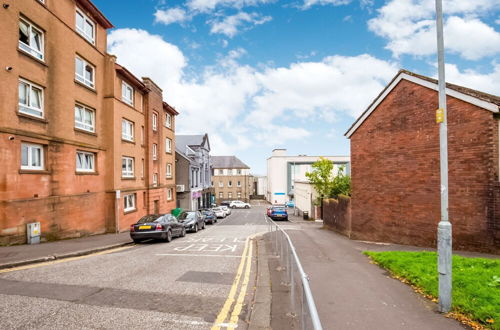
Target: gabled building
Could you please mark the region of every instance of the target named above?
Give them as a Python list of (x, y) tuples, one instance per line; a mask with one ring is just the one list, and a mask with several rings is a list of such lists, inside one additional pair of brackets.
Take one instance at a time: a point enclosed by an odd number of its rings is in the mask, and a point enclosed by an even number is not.
[[(440, 219), (440, 193), (439, 126), (436, 122), (436, 110), (438, 106), (438, 86), (436, 80), (407, 71), (401, 70), (349, 129), (346, 134), (351, 143), (352, 209), (351, 237), (357, 239), (436, 247), (437, 226)], [(500, 97), (452, 84), (447, 84), (449, 179), (449, 218), (453, 226), (453, 248), (489, 251), (499, 251), (500, 245), (499, 129), (499, 115)]]
[(189, 210), (211, 207), (213, 191), (211, 185), (210, 148), (208, 134), (202, 135), (176, 135), (176, 172), (177, 194), (177, 206)]
[(212, 179), (217, 204), (218, 204), (226, 200), (239, 200), (249, 202), (253, 186), (253, 180), (250, 174), (250, 168), (238, 158), (234, 156), (212, 156), (211, 158), (213, 174)]

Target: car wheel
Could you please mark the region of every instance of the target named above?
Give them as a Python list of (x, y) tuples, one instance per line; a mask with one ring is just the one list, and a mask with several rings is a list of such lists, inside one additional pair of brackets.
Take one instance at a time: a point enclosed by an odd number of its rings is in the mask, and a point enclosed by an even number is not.
[(205, 228), (205, 222), (203, 222), (202, 225), (201, 229), (204, 230)]
[(249, 206), (247, 205), (246, 204), (245, 209), (249, 209)]
[(180, 237), (185, 237), (186, 235), (186, 231), (185, 227), (183, 227), (181, 232)]
[(171, 242), (172, 240), (172, 234), (171, 230), (168, 230), (166, 236), (165, 241), (167, 242)]
[(138, 244), (142, 241), (138, 239), (137, 239), (133, 239), (133, 242), (137, 244)]
[(233, 209), (234, 209), (237, 207), (235, 206), (230, 207)]
[(195, 223), (193, 231), (196, 233), (197, 231), (198, 233), (198, 225), (196, 224)]

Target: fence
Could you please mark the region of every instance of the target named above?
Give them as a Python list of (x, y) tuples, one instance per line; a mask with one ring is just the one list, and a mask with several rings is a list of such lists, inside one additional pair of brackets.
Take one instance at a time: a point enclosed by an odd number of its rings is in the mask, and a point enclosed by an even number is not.
[(272, 246), (282, 269), (286, 271), (284, 275), (285, 284), (290, 286), (290, 303), (293, 315), (296, 317), (300, 325), (300, 329), (307, 329), (322, 330), (322, 327), (310, 287), (308, 277), (304, 271), (296, 252), (293, 244), (288, 234), (272, 220), (266, 217)]

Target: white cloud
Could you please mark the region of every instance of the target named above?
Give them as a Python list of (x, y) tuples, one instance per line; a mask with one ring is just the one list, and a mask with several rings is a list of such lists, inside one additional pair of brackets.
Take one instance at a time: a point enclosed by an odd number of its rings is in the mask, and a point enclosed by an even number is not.
[[(392, 0), (378, 10), (378, 16), (368, 22), (369, 29), (388, 41), (386, 48), (392, 51), (394, 56), (398, 57), (403, 54), (422, 56), (434, 54), (436, 49), (435, 14), (435, 0)], [(500, 5), (500, 0), (444, 0), (443, 7), (445, 18), (444, 30), (445, 34), (445, 46), (448, 51), (458, 54), (466, 59), (475, 60), (488, 56), (493, 56), (500, 52), (500, 34), (478, 18), (482, 15), (486, 15)]]
[(262, 16), (256, 13), (239, 12), (237, 14), (225, 17), (221, 20), (212, 20), (208, 22), (211, 26), (211, 33), (214, 34), (218, 33), (223, 34), (230, 38), (235, 36), (239, 32), (239, 28), (248, 24), (252, 26), (263, 24), (271, 20), (271, 17), (267, 16)]
[(303, 9), (308, 9), (316, 5), (332, 5), (337, 6), (350, 4), (351, 0), (304, 0), (304, 4), (300, 7)]
[(273, 2), (276, 0), (189, 0), (186, 5), (189, 9), (193, 11), (204, 12), (209, 12), (214, 10), (219, 7), (225, 7), (241, 9), (241, 8), (249, 6), (255, 6), (267, 3)]
[(456, 65), (452, 64), (448, 64), (445, 66), (446, 72), (446, 81), (452, 83), (495, 95), (499, 95), (500, 87), (500, 63), (493, 63), (494, 70), (489, 73), (483, 74), (471, 69), (460, 71)]
[[(109, 52), (118, 56), (118, 62), (125, 66), (139, 77), (149, 76), (163, 89), (165, 100), (180, 112), (177, 123), (177, 132), (188, 134), (206, 132), (210, 135), (215, 154), (231, 154), (260, 145), (270, 145), (277, 140), (284, 144), (288, 141), (305, 139), (313, 133), (307, 126), (325, 122), (333, 122), (343, 113), (355, 118), (360, 114), (384, 87), (397, 71), (396, 64), (378, 59), (366, 54), (352, 57), (346, 56), (329, 56), (320, 61), (299, 62), (286, 67), (273, 67), (266, 65), (253, 67), (239, 64), (237, 60), (247, 52), (243, 49), (232, 49), (214, 65), (207, 67), (197, 76), (188, 77), (186, 67), (187, 59), (177, 47), (146, 31), (131, 29), (117, 29), (109, 34)], [(495, 71), (484, 75), (473, 71), (460, 72), (456, 67), (448, 66), (447, 81), (490, 92), (500, 90), (500, 65), (495, 65)]]
[(155, 22), (160, 23), (167, 25), (174, 23), (182, 23), (191, 20), (191, 16), (184, 9), (177, 7), (164, 10), (158, 9), (154, 14), (155, 18)]

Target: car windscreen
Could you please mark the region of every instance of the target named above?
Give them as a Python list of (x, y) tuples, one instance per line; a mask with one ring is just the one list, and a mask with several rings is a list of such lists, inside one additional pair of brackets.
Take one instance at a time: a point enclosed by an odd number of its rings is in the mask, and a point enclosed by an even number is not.
[(148, 215), (144, 216), (140, 219), (139, 219), (137, 223), (144, 223), (155, 222), (161, 218), (161, 215), (155, 214), (157, 215)]
[(179, 220), (183, 220), (196, 218), (195, 217), (195, 213), (193, 212), (185, 212), (187, 213), (182, 213), (179, 218)]

